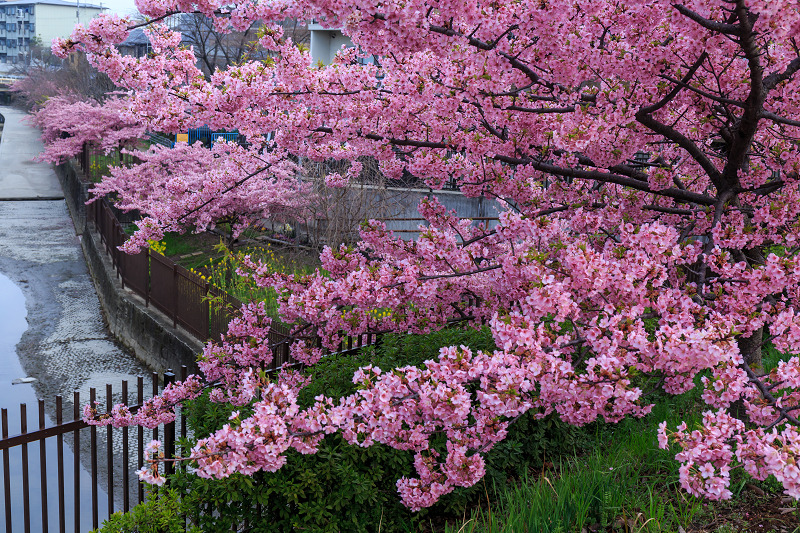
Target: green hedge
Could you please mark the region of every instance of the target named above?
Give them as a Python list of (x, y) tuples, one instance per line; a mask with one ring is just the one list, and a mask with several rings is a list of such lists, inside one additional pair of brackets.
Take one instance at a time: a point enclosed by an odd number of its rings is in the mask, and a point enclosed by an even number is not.
[[(580, 432), (552, 417), (537, 421), (531, 415), (521, 417), (510, 429), (508, 438), (487, 454), (487, 476), (485, 482), (467, 489), (456, 489), (433, 508), (412, 514), (400, 503), (396, 488), (397, 478), (414, 474), (411, 454), (380, 445), (363, 448), (348, 444), (338, 435), (326, 436), (315, 455), (303, 455), (293, 451), (288, 454), (286, 465), (275, 473), (260, 472), (251, 477), (238, 475), (222, 480), (210, 480), (179, 472), (170, 480), (170, 486), (182, 494), (181, 509), (202, 531), (228, 531), (236, 524), (248, 523), (248, 531), (273, 533), (302, 531), (325, 532), (353, 532), (380, 531), (384, 533), (413, 531), (462, 516), (479, 501), (491, 499), (522, 473), (540, 469), (544, 461), (565, 454), (572, 455), (583, 443)], [(488, 329), (479, 330), (454, 328), (426, 335), (386, 335), (378, 346), (364, 349), (358, 356), (330, 356), (306, 371), (314, 378), (300, 396), (301, 405), (310, 405), (318, 394), (337, 397), (353, 393), (352, 375), (357, 368), (370, 364), (386, 369), (408, 365), (421, 365), (425, 360), (437, 358), (440, 346), (464, 345), (473, 349), (494, 350), (494, 344)], [(225, 424), (233, 407), (199, 399), (189, 406), (189, 424), (199, 439)]]

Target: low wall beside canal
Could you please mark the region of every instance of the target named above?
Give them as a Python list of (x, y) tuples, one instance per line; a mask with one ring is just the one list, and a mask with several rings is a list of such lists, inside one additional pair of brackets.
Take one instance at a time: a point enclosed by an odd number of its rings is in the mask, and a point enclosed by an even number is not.
[(145, 305), (143, 300), (122, 286), (100, 240), (100, 236), (87, 220), (85, 203), (88, 198), (88, 189), (90, 185), (81, 179), (82, 175), (71, 160), (56, 167), (56, 173), (63, 189), (66, 201), (77, 231), (81, 236), (82, 248), (110, 331), (118, 340), (147, 365), (160, 372), (168, 368), (176, 369), (186, 364), (193, 373), (196, 369), (196, 357), (202, 352), (203, 344), (183, 331), (173, 327), (171, 322), (157, 311)]

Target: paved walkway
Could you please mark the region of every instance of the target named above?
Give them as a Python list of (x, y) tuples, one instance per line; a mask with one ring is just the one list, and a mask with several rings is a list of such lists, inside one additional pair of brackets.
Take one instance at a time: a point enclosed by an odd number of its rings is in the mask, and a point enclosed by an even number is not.
[(5, 119), (0, 146), (0, 200), (63, 199), (63, 193), (49, 164), (32, 161), (43, 149), (39, 131), (24, 122), (26, 114), (14, 108), (0, 106), (0, 112)]

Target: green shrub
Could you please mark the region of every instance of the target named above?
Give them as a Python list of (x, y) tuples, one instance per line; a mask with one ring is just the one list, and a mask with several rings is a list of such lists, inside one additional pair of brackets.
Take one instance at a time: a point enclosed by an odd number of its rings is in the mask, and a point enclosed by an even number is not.
[[(315, 455), (287, 454), (287, 464), (276, 473), (259, 473), (253, 477), (235, 476), (225, 480), (210, 480), (179, 474), (175, 481), (184, 493), (184, 505), (189, 516), (205, 531), (228, 529), (234, 524), (247, 522), (254, 531), (288, 532), (293, 531), (350, 532), (372, 531), (393, 532), (418, 530), (422, 523), (434, 518), (462, 516), (479, 499), (494, 498), (494, 490), (504, 490), (508, 483), (526, 471), (540, 468), (544, 460), (573, 453), (587, 442), (581, 431), (551, 416), (538, 421), (531, 415), (524, 415), (512, 425), (507, 438), (486, 455), (487, 481), (467, 489), (457, 489), (431, 509), (414, 514), (401, 505), (396, 489), (396, 479), (413, 474), (412, 455), (380, 444), (365, 448), (348, 444), (338, 435), (327, 435)], [(358, 355), (331, 355), (306, 371), (312, 378), (311, 384), (300, 393), (300, 405), (311, 405), (315, 396), (322, 394), (335, 398), (354, 393), (352, 376), (359, 367), (371, 364), (385, 369), (408, 365), (421, 366), (425, 360), (437, 359), (440, 346), (465, 345), (475, 350), (491, 351), (496, 348), (487, 327), (482, 330), (452, 328), (426, 335), (386, 335), (379, 345), (363, 349)], [(189, 409), (189, 423), (199, 439), (226, 423), (233, 407), (198, 399)]]
[(185, 520), (181, 513), (182, 504), (177, 491), (173, 489), (162, 489), (149, 493), (148, 499), (143, 503), (134, 507), (129, 513), (118, 512), (111, 515), (95, 533), (183, 533), (188, 531), (199, 533), (196, 528), (186, 528)]
[(290, 532), (294, 531), (341, 532), (375, 531), (380, 523), (382, 532), (413, 531), (415, 517), (399, 504), (395, 486), (396, 477), (412, 472), (408, 454), (383, 446), (361, 448), (347, 444), (336, 434), (325, 438), (316, 454), (304, 456), (296, 452), (288, 452), (287, 463), (276, 473), (260, 472), (251, 477), (236, 475), (219, 481), (183, 475), (176, 476), (173, 482), (183, 493), (183, 506), (191, 520), (203, 531), (228, 531), (233, 525), (247, 523), (253, 532)]
[[(304, 455), (290, 450), (285, 467), (274, 473), (260, 472), (251, 477), (240, 475), (221, 480), (205, 479), (180, 471), (170, 479), (170, 487), (181, 495), (180, 510), (203, 532), (230, 531), (233, 526), (247, 524), (248, 531), (277, 533), (302, 531), (349, 533), (380, 531), (384, 533), (418, 531), (435, 521), (468, 515), (478, 501), (492, 500), (524, 472), (540, 469), (543, 463), (565, 454), (571, 455), (586, 445), (585, 433), (552, 417), (537, 420), (531, 415), (525, 415), (512, 424), (507, 438), (486, 455), (486, 481), (468, 489), (457, 489), (428, 510), (413, 514), (401, 505), (395, 483), (401, 477), (415, 475), (411, 454), (379, 444), (364, 448), (346, 443), (338, 434), (325, 436), (316, 454)], [(481, 330), (452, 328), (426, 335), (386, 335), (377, 346), (365, 348), (358, 355), (332, 355), (306, 371), (313, 379), (299, 396), (301, 405), (308, 406), (319, 393), (336, 398), (355, 392), (352, 377), (357, 368), (371, 364), (387, 369), (399, 366), (422, 365), (425, 360), (436, 359), (441, 346), (466, 345), (475, 350), (494, 350), (494, 342), (487, 328)], [(233, 406), (210, 402), (205, 396), (187, 405), (188, 422), (196, 438), (203, 438), (227, 422)], [(248, 409), (239, 408), (243, 417)], [(184, 450), (192, 444), (184, 441)]]

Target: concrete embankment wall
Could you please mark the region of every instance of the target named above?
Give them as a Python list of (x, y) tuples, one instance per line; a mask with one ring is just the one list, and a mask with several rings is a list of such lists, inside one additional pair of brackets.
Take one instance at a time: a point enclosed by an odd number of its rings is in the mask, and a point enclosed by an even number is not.
[(64, 192), (66, 201), (77, 231), (81, 238), (83, 252), (111, 333), (138, 358), (156, 371), (162, 372), (168, 368), (177, 369), (182, 365), (187, 365), (192, 373), (196, 368), (196, 356), (203, 351), (202, 343), (182, 330), (173, 328), (171, 321), (154, 309), (147, 307), (142, 299), (130, 291), (123, 288), (102, 243), (100, 236), (87, 221), (85, 203), (88, 197), (87, 189), (91, 186), (81, 180), (81, 173), (71, 161), (56, 167), (56, 172)]
[[(427, 225), (419, 213), (418, 206), (423, 198), (434, 196), (448, 211), (455, 211), (459, 217), (473, 219), (475, 225), (482, 224), (490, 228), (497, 226), (499, 214), (504, 210), (496, 199), (482, 197), (466, 197), (460, 191), (446, 190), (430, 190), (390, 187), (378, 187), (365, 184), (356, 184), (345, 189), (329, 190), (327, 198), (318, 210), (319, 217), (312, 215), (308, 220), (289, 224), (295, 228), (300, 241), (319, 246), (343, 241), (348, 242), (358, 239), (358, 232), (364, 220), (375, 219), (385, 222), (387, 229), (393, 231), (397, 237), (407, 240), (418, 239), (421, 226)], [(284, 221), (275, 221), (272, 226), (273, 231), (284, 226)]]

